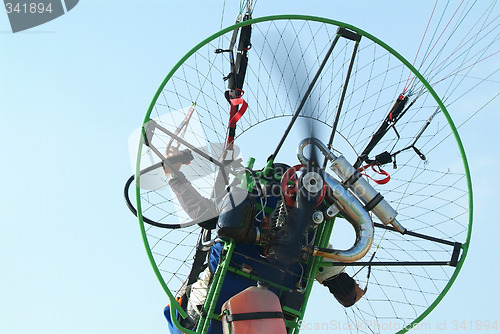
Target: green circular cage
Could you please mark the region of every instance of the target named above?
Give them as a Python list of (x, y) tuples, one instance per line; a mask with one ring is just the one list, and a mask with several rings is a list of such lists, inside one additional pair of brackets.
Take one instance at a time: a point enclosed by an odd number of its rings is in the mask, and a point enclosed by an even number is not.
[[(372, 246), (364, 258), (347, 266), (345, 270), (367, 289), (365, 296), (351, 308), (344, 308), (311, 281), (306, 311), (304, 307), (294, 328), (289, 328), (289, 333), (296, 333), (312, 324), (323, 324), (325, 319), (335, 319), (336, 330), (357, 333), (405, 332), (418, 324), (435, 308), (453, 284), (466, 258), (472, 227), (472, 188), (466, 156), (456, 128), (444, 103), (423, 75), (409, 62), (388, 45), (365, 31), (348, 24), (324, 18), (295, 15), (280, 15), (247, 20), (219, 31), (195, 46), (170, 71), (154, 96), (140, 130), (135, 179), (136, 208), (147, 253), (160, 283), (174, 306), (176, 294), (186, 279), (190, 270), (200, 229), (184, 211), (166, 182), (161, 163), (161, 155), (172, 140), (172, 135), (189, 113), (191, 119), (182, 134), (185, 143), (179, 143), (179, 149), (194, 146), (193, 161), (182, 170), (203, 197), (210, 198), (216, 177), (217, 161), (224, 153), (230, 107), (225, 96), (231, 61), (239, 52), (214, 52), (229, 48), (235, 31), (251, 25), (252, 34), (242, 95), (249, 107), (238, 121), (234, 141), (236, 148), (230, 153), (246, 162), (251, 157), (261, 169), (280, 140), (316, 73), (316, 82), (302, 108), (297, 121), (274, 160), (297, 165), (296, 147), (304, 135), (303, 120), (315, 123), (317, 137), (326, 143), (330, 140), (332, 152), (343, 156), (356, 167), (389, 154), (391, 159), (378, 166), (391, 178), (386, 183), (378, 182), (381, 174), (368, 168), (363, 171), (370, 183), (398, 213), (398, 220), (408, 231), (402, 234), (382, 224), (374, 216), (375, 232)], [(329, 232), (328, 242), (337, 248), (347, 247), (355, 236), (342, 219), (337, 219)], [(398, 115), (392, 112), (396, 102), (405, 98), (405, 103)], [(373, 141), (384, 125), (383, 136)], [(153, 121), (157, 126), (153, 131), (147, 126)]]

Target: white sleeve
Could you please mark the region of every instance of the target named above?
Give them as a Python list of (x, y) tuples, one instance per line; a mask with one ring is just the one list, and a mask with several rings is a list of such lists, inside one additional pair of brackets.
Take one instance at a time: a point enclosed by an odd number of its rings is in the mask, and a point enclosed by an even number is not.
[[(344, 271), (345, 267), (346, 266), (321, 266), (319, 271), (317, 273), (315, 278), (319, 283), (323, 283), (323, 281), (339, 274)], [(336, 262), (332, 260), (327, 258), (323, 258), (323, 262)], [(333, 248), (331, 244), (330, 245), (329, 243), (328, 248)]]

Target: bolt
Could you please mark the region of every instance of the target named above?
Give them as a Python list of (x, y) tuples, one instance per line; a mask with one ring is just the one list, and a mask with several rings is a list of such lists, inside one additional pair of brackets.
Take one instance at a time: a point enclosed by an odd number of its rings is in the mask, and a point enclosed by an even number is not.
[(312, 219), (315, 224), (319, 224), (323, 222), (324, 218), (323, 213), (320, 211), (315, 211), (312, 216)]

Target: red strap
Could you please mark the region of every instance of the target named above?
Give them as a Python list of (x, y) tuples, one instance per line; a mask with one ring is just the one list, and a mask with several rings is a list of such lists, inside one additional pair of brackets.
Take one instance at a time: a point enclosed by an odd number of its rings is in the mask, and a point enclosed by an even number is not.
[[(237, 121), (241, 118), (247, 109), (248, 107), (248, 103), (242, 98), (236, 98), (230, 100), (231, 107), (230, 112), (230, 118), (229, 122), (230, 126), (236, 125)], [(241, 105), (239, 109), (238, 106)]]
[[(363, 175), (374, 181), (375, 183), (380, 184), (385, 184), (389, 182), (391, 178), (388, 172), (387, 172), (380, 168), (380, 166), (376, 164), (369, 164), (359, 168), (358, 171)], [(371, 167), (373, 171), (377, 174), (385, 176), (385, 178), (381, 179), (375, 179), (363, 172), (365, 170), (370, 167)]]
[[(230, 116), (228, 129), (229, 131), (227, 138), (226, 146), (230, 150), (234, 149), (233, 148), (234, 136), (236, 124), (246, 111), (248, 107), (248, 103), (244, 99), (240, 97), (241, 98), (236, 98), (230, 99)], [(242, 107), (237, 107), (240, 106)]]

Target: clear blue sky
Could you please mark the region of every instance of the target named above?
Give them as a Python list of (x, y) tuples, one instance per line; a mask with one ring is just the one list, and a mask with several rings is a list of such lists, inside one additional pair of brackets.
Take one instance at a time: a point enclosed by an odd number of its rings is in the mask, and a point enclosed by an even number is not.
[[(144, 252), (137, 221), (126, 208), (122, 196), (123, 184), (132, 172), (129, 160), (127, 142), (129, 134), (140, 125), (154, 93), (169, 70), (192, 46), (220, 28), (223, 1), (81, 1), (71, 12), (51, 22), (24, 32), (12, 34), (6, 13), (0, 11), (0, 130), (2, 183), (0, 197), (0, 333), (164, 333), (168, 331), (161, 311), (168, 300), (155, 277)], [(426, 321), (481, 320), (498, 320), (499, 293), (495, 283), (499, 274), (497, 254), (497, 189), (499, 185), (495, 172), (500, 163), (498, 154), (500, 105), (499, 99), (459, 129), (469, 159), (475, 194), (475, 222), (470, 252), (463, 269), (451, 291)], [(349, 7), (346, 1), (260, 1), (256, 5), (255, 16), (275, 14), (307, 14), (323, 16), (355, 25), (382, 39), (409, 59), (414, 56), (434, 1), (413, 1), (410, 5), (399, 1), (357, 1)], [(233, 23), (238, 5), (226, 5), (224, 26)], [(468, 117), (466, 113), (457, 115), (458, 123)], [(500, 56), (496, 55), (496, 69), (500, 66)]]

